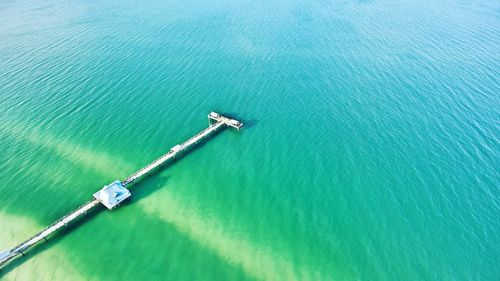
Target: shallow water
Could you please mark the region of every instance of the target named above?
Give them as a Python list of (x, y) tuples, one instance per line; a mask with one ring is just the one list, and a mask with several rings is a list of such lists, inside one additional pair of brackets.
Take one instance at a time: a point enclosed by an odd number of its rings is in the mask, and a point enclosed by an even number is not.
[(0, 273), (7, 280), (493, 280), (499, 280), (500, 209), (498, 172), (499, 140), (500, 6), (494, 1), (457, 2), (453, 1), (320, 1), (316, 2), (286, 1), (265, 2), (213, 1), (206, 4), (195, 1), (124, 1), (100, 3), (88, 1), (0, 1), (0, 216), (0, 250), (15, 245), (85, 201), (103, 185), (126, 176), (207, 126), (206, 114), (213, 110), (241, 119), (246, 125), (242, 133), (226, 130), (176, 162), (132, 188), (132, 201), (113, 212), (102, 210), (35, 249)]

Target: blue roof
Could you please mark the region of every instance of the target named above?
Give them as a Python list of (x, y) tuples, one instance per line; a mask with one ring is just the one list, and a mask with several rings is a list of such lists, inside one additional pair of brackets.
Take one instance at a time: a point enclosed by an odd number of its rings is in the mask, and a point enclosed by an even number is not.
[(113, 209), (123, 201), (132, 195), (131, 194), (130, 191), (124, 187), (121, 181), (117, 180), (112, 183), (104, 187), (100, 190), (94, 194), (94, 197), (100, 201), (104, 205), (109, 209)]

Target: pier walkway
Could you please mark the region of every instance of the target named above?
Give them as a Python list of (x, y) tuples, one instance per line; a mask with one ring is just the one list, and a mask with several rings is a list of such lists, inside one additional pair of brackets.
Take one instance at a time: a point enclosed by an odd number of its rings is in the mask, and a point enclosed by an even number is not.
[(52, 234), (69, 223), (84, 215), (89, 211), (102, 203), (109, 209), (113, 209), (119, 206), (122, 201), (130, 197), (130, 193), (125, 187), (133, 183), (175, 157), (180, 153), (187, 150), (202, 140), (223, 127), (232, 127), (238, 130), (242, 128), (243, 124), (236, 120), (225, 117), (212, 111), (208, 116), (209, 120), (209, 126), (184, 142), (173, 147), (165, 154), (160, 157), (131, 175), (122, 181), (116, 181), (111, 184), (104, 187), (93, 195), (94, 198), (64, 216), (38, 233), (9, 250), (4, 251), (0, 253), (0, 270), (6, 263), (23, 254), (40, 241), (45, 240)]

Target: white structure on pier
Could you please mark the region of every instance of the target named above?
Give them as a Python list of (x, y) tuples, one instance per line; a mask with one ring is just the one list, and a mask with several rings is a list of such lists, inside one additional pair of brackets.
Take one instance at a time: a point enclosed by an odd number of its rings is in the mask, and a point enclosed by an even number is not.
[(109, 185), (103, 187), (102, 189), (97, 192), (93, 194), (93, 197), (97, 199), (105, 206), (110, 210), (111, 210), (118, 206), (123, 201), (131, 196), (131, 194), (129, 190), (125, 188), (121, 181), (117, 180)]
[(215, 112), (211, 112), (208, 116), (210, 125), (213, 119), (213, 121), (214, 121), (223, 123), (228, 126), (236, 129), (239, 131), (243, 126), (244, 125), (240, 122), (234, 119), (231, 119), (223, 116)]

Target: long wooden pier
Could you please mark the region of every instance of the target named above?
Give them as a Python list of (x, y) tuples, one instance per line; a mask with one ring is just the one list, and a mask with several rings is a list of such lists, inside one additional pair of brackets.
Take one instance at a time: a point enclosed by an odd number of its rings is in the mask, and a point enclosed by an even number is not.
[(120, 205), (121, 202), (130, 197), (130, 192), (125, 187), (136, 182), (141, 178), (153, 171), (175, 157), (180, 153), (186, 151), (199, 142), (221, 128), (226, 127), (232, 127), (240, 130), (244, 124), (236, 120), (231, 119), (214, 112), (212, 112), (208, 115), (209, 121), (209, 126), (184, 142), (173, 147), (165, 154), (160, 157), (131, 175), (122, 181), (116, 181), (111, 184), (104, 187), (93, 195), (94, 198), (72, 211), (41, 231), (9, 250), (4, 251), (0, 253), (0, 268), (20, 255), (22, 255), (39, 242), (46, 239), (53, 233), (80, 217), (84, 215), (89, 211), (102, 203), (109, 209), (113, 209)]

